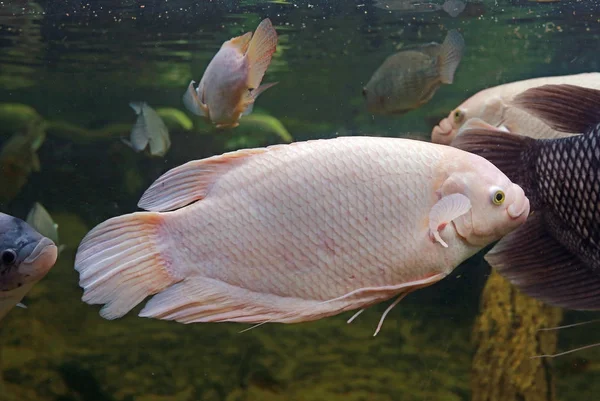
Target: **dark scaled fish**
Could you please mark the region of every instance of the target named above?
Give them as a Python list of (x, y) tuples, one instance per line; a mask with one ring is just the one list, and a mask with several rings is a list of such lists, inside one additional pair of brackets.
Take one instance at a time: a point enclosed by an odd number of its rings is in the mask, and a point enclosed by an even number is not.
[(556, 130), (583, 134), (557, 139), (535, 139), (498, 130), (478, 129), (463, 130), (455, 140), (453, 146), (479, 155), (489, 160), (508, 176), (510, 180), (521, 186), (530, 200), (532, 214), (524, 225), (504, 237), (485, 257), (488, 262), (523, 292), (549, 304), (576, 310), (600, 310), (600, 91), (571, 85), (545, 85), (524, 91), (514, 99), (514, 104), (541, 119)]
[(39, 233), (24, 221), (12, 216), (0, 213), (0, 320), (15, 306), (20, 303), (23, 298), (36, 283), (44, 277), (56, 262), (58, 250), (53, 241)]

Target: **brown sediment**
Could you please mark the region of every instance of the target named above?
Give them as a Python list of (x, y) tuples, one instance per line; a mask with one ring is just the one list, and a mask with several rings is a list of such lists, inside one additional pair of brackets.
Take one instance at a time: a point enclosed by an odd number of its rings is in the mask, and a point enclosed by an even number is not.
[(530, 358), (538, 355), (555, 353), (557, 342), (557, 331), (537, 331), (540, 329), (558, 326), (562, 318), (562, 309), (546, 305), (521, 293), (498, 273), (493, 271), (487, 282), (482, 295), (480, 311), (475, 323), (472, 336), (475, 353), (472, 363), (471, 376), (472, 401), (556, 401), (555, 387), (550, 360), (546, 358)]

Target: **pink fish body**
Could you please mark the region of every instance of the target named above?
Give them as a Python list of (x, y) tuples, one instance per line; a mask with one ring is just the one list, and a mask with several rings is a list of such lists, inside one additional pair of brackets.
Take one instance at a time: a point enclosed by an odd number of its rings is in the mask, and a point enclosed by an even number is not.
[(108, 320), (121, 317), (150, 295), (154, 295), (139, 316), (179, 321), (183, 323), (229, 321), (255, 323), (270, 321), (288, 323), (312, 320), (371, 305), (437, 282), (478, 250), (521, 225), (529, 214), (529, 202), (522, 190), (487, 160), (459, 149), (408, 139), (364, 137), (341, 137), (260, 148), (242, 150), (188, 163), (166, 172), (144, 194), (138, 205), (147, 211), (110, 218), (89, 232), (78, 249), (75, 264), (84, 291), (83, 300), (90, 304), (105, 304), (100, 314)]
[(254, 35), (250, 32), (225, 42), (209, 64), (197, 88), (192, 87), (195, 81), (191, 81), (186, 92), (183, 97), (184, 104), (190, 112), (207, 118), (219, 128), (236, 127), (241, 115), (251, 113), (254, 102), (259, 95), (276, 83), (260, 85), (263, 77), (271, 61), (272, 55), (276, 51), (277, 34), (269, 19), (264, 19), (258, 27)]
[(569, 84), (596, 89), (600, 89), (600, 73), (583, 73), (572, 75), (536, 78), (504, 84), (483, 90), (472, 96), (455, 109), (433, 129), (431, 138), (432, 142), (447, 145), (451, 144), (461, 127), (469, 120), (474, 118), (479, 119), (493, 127), (502, 127), (506, 131), (518, 133), (540, 139), (558, 138), (573, 135), (570, 133), (566, 133), (555, 130), (538, 118), (511, 104), (514, 97), (528, 89), (548, 84)]

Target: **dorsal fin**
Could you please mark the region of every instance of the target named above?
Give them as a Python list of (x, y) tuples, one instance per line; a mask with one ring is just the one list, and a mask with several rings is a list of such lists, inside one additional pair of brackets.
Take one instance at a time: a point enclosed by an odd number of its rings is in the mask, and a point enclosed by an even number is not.
[(191, 161), (168, 171), (156, 180), (145, 192), (138, 203), (140, 208), (150, 211), (164, 211), (173, 210), (187, 205), (193, 202), (204, 198), (214, 183), (224, 174), (244, 162), (248, 157), (266, 152), (269, 148), (257, 148), (253, 149), (245, 149), (227, 153), (199, 160)]
[(600, 90), (565, 84), (559, 85), (545, 85), (529, 89), (516, 96), (513, 101), (515, 105), (538, 117), (555, 130), (570, 133), (584, 133), (591, 127), (600, 123)]
[(243, 35), (236, 37), (233, 38), (226, 42), (227, 43), (232, 46), (237, 48), (242, 52), (240, 53), (245, 54), (248, 48), (253, 35), (252, 32), (248, 32)]
[(278, 39), (277, 34), (268, 17), (262, 21), (257, 28), (248, 47), (247, 56), (249, 65), (248, 78), (247, 84), (249, 88), (255, 89), (259, 87), (263, 77), (271, 61), (273, 54), (276, 50), (277, 41)]

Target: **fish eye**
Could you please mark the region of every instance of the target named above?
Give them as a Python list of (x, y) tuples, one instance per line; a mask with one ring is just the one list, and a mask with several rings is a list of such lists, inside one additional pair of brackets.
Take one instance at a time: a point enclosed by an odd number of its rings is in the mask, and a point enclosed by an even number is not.
[(7, 249), (3, 251), (2, 252), (0, 256), (0, 261), (1, 261), (3, 265), (11, 265), (16, 261), (17, 257), (16, 252), (11, 249)]
[(365, 87), (364, 89), (363, 87), (362, 92), (363, 97), (366, 97), (367, 95), (367, 91)]
[(455, 123), (461, 123), (464, 119), (464, 111), (463, 113), (460, 109), (456, 109), (453, 113)]
[(505, 200), (505, 193), (501, 190), (496, 190), (493, 195), (492, 200), (492, 202), (496, 205), (501, 205)]

